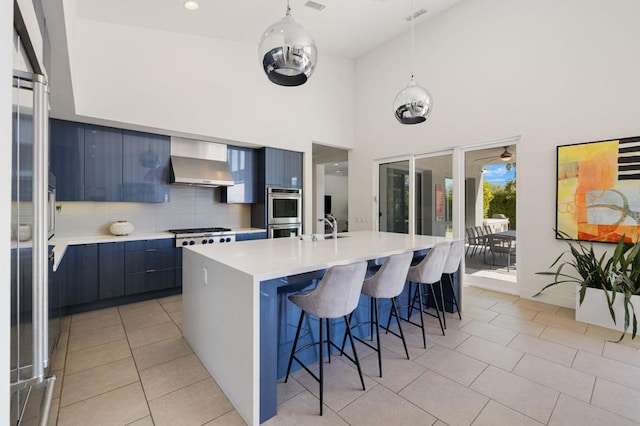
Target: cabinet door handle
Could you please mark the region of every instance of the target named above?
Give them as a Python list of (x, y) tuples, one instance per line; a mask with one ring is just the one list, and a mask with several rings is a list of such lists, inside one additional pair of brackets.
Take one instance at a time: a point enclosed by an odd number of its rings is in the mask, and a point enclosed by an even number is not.
[(158, 271), (155, 269), (149, 269), (151, 270), (146, 270), (146, 273), (150, 273)]
[(154, 248), (150, 248), (152, 249), (146, 249), (147, 252), (153, 252), (157, 250)]

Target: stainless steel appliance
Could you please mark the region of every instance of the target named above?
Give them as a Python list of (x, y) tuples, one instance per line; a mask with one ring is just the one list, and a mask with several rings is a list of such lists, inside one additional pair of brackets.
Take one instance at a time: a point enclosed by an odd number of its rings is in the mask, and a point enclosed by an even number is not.
[[(50, 214), (47, 202), (55, 199), (54, 192), (49, 194), (48, 157), (48, 86), (44, 75), (14, 70), (13, 83), (12, 161), (12, 204), (11, 223), (15, 237), (11, 242), (11, 332), (10, 409), (11, 424), (47, 424), (56, 376), (49, 376), (53, 352), (59, 336), (60, 310), (57, 301), (58, 293), (54, 284), (49, 278), (53, 263), (52, 251), (47, 239), (53, 234), (54, 223), (49, 218)], [(20, 233), (20, 229), (31, 229), (30, 236)]]
[(208, 244), (225, 243), (234, 242), (236, 239), (236, 233), (229, 228), (215, 227), (209, 228), (192, 228), (168, 230), (170, 232), (175, 234), (176, 247), (180, 247), (197, 245)]
[(269, 187), (267, 190), (267, 221), (268, 225), (292, 224), (302, 224), (302, 192), (300, 189), (278, 188)]
[(302, 235), (302, 224), (287, 224), (283, 225), (268, 225), (268, 234), (269, 238), (277, 238), (298, 237)]
[(47, 221), (47, 235), (48, 239), (52, 238), (55, 233), (55, 224), (56, 202), (55, 177), (50, 172), (49, 174), (48, 188), (47, 195), (47, 210), (48, 214)]

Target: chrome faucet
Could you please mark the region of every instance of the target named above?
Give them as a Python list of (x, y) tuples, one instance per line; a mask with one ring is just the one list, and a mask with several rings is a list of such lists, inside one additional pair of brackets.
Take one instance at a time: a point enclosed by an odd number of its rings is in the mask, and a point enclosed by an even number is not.
[(321, 222), (325, 222), (329, 224), (331, 228), (332, 232), (332, 237), (333, 239), (337, 239), (337, 222), (335, 218), (331, 215), (327, 215), (323, 218), (319, 218), (318, 221)]

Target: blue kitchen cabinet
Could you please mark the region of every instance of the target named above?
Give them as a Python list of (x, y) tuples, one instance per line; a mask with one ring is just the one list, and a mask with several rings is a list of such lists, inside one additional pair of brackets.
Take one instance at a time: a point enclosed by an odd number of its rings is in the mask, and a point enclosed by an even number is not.
[(273, 148), (264, 148), (264, 161), (265, 183), (267, 187), (295, 188), (302, 189), (303, 153)]
[(168, 202), (170, 191), (169, 179), (170, 169), (170, 138), (166, 136), (123, 130), (123, 155), (122, 159), (123, 169), (123, 201), (142, 202)]
[(108, 127), (89, 125), (84, 125), (84, 201), (123, 201), (122, 185), (123, 181), (123, 135), (122, 130)]
[(124, 282), (124, 260), (125, 246), (123, 242), (115, 243), (101, 243), (98, 248), (99, 256), (99, 299), (102, 300), (125, 295)]
[(147, 292), (171, 288), (175, 286), (175, 239), (157, 239), (155, 240), (144, 240), (125, 242), (125, 295), (130, 295)]
[(85, 166), (84, 157), (84, 124), (62, 120), (50, 119), (50, 170), (56, 177), (56, 197), (57, 201), (84, 201), (84, 170)]
[(267, 237), (267, 232), (265, 231), (263, 232), (241, 233), (236, 234), (236, 241), (246, 241), (251, 240), (266, 239)]
[(227, 157), (228, 165), (233, 177), (235, 185), (228, 187), (223, 187), (221, 190), (222, 201), (229, 203), (252, 203), (256, 202), (257, 177), (257, 155), (255, 149), (231, 146), (227, 146)]
[(54, 278), (57, 282), (61, 293), (61, 306), (66, 307), (86, 303), (94, 302), (98, 300), (99, 293), (98, 256), (98, 244), (85, 244), (79, 245), (68, 246), (56, 273), (54, 274)]
[(175, 287), (182, 287), (182, 274), (183, 270), (182, 266), (183, 256), (183, 247), (176, 247), (175, 250)]

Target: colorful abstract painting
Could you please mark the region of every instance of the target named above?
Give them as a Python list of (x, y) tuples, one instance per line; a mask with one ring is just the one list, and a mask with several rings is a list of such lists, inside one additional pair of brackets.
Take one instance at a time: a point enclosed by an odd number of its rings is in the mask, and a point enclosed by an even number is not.
[(576, 240), (607, 242), (618, 242), (623, 235), (628, 242), (638, 242), (640, 237), (640, 136), (615, 140), (603, 141), (561, 146), (557, 147), (557, 211), (556, 222), (557, 230)]

